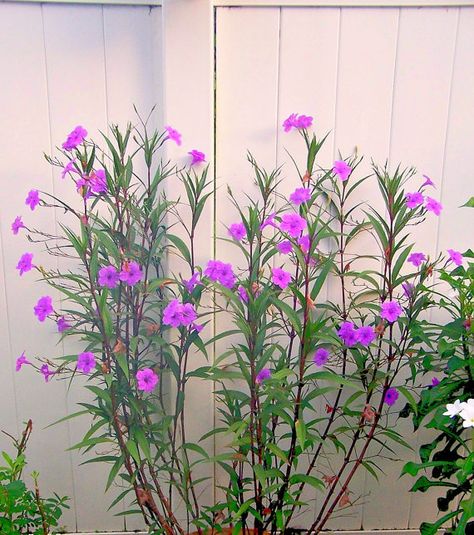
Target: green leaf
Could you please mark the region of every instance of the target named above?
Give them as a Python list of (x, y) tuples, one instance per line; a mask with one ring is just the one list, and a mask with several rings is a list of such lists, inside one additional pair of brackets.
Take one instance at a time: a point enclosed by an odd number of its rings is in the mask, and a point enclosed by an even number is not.
[(298, 419), (295, 424), (296, 433), (298, 441), (303, 452), (305, 449), (305, 445), (307, 432), (306, 431), (306, 427), (303, 420), (299, 419)]

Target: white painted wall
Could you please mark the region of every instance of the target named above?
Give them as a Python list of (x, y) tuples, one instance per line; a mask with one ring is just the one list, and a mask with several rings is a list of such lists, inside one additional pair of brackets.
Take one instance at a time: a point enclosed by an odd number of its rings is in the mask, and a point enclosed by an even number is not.
[[(377, 160), (413, 164), (436, 181), (444, 210), (443, 218), (419, 231), (418, 239), (427, 252), (472, 246), (472, 221), (458, 208), (473, 191), (469, 160), (474, 138), (474, 7), (295, 7), (297, 3), (235, 0), (232, 4), (264, 4), (268, 7), (225, 7), (229, 0), (164, 0), (163, 7), (0, 2), (0, 148), (2, 164), (0, 170), (0, 348), (0, 427), (14, 433), (21, 429), (21, 422), (31, 417), (36, 425), (30, 452), (31, 467), (40, 470), (45, 491), (51, 488), (73, 497), (72, 510), (64, 519), (70, 531), (118, 530), (140, 528), (140, 522), (121, 519), (105, 512), (112, 495), (103, 497), (104, 473), (95, 465), (79, 467), (80, 457), (64, 450), (80, 438), (83, 427), (78, 421), (42, 429), (72, 409), (79, 396), (76, 389), (67, 394), (65, 383), (45, 384), (26, 369), (20, 376), (14, 372), (14, 360), (23, 351), (44, 356), (61, 353), (53, 327), (37, 323), (31, 311), (42, 290), (26, 274), (21, 280), (14, 268), (18, 258), (29, 247), (21, 236), (11, 235), (10, 223), (21, 212), (26, 220), (54, 229), (55, 221), (49, 214), (27, 212), (23, 204), (27, 191), (34, 186), (69, 194), (41, 158), (77, 124), (83, 124), (95, 136), (112, 121), (123, 124), (133, 117), (132, 103), (145, 112), (156, 102), (163, 111), (156, 124), (170, 123), (183, 132), (183, 148), (170, 147), (168, 156), (179, 160), (192, 148), (203, 150), (212, 158), (216, 142), (216, 214), (209, 208), (207, 224), (201, 234), (200, 261), (206, 262), (214, 248), (213, 224), (215, 219), (219, 234), (235, 217), (226, 201), (224, 184), (230, 183), (235, 191), (250, 189), (251, 177), (245, 156), (247, 148), (266, 166), (285, 164), (289, 171), (281, 192), (290, 192), (297, 183), (287, 165), (286, 148), (298, 155), (296, 136), (281, 132), (281, 121), (293, 111), (314, 115), (318, 132), (333, 131), (322, 155), (324, 165), (332, 161), (339, 150), (346, 155), (354, 149)], [(338, 519), (335, 526), (346, 529), (399, 528), (415, 527), (434, 510), (427, 496), (406, 494), (410, 479), (398, 480), (400, 465), (385, 463), (387, 480), (381, 489), (361, 473), (353, 490), (367, 495), (365, 502), (352, 516)], [(192, 406), (200, 417), (191, 431), (196, 435), (213, 423), (211, 396), (208, 385), (205, 392), (196, 388), (192, 395)], [(216, 140), (213, 114), (214, 16), (216, 20)], [(233, 261), (231, 250), (216, 241), (217, 255)], [(366, 189), (366, 200), (373, 198), (372, 190)]]

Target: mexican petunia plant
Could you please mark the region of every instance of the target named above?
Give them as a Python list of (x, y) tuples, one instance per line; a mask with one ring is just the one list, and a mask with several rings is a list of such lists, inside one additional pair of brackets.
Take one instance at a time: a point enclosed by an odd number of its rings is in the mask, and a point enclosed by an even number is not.
[[(246, 206), (240, 205), (230, 190), (235, 209), (235, 222), (229, 226), (227, 240), (234, 244), (242, 260), (234, 268), (223, 259), (211, 260), (204, 269), (204, 280), (214, 285), (218, 326), (213, 342), (218, 350), (213, 365), (200, 369), (200, 374), (215, 382), (218, 400), (219, 422), (213, 432), (222, 447), (218, 461), (224, 475), (220, 478), (222, 497), (210, 511), (220, 520), (215, 527), (231, 523), (236, 532), (252, 527), (256, 532), (286, 532), (302, 509), (313, 505), (314, 497), (319, 494), (315, 519), (303, 527), (311, 533), (320, 533), (334, 514), (360, 500), (350, 486), (359, 467), (376, 477), (380, 458), (391, 453), (396, 443), (407, 445), (395, 426), (393, 416), (407, 403), (416, 404), (412, 393), (420, 348), (433, 345), (434, 330), (428, 330), (424, 313), (432, 306), (431, 276), (439, 260), (416, 251), (410, 237), (411, 229), (428, 217), (438, 216), (443, 206), (426, 192), (434, 183), (425, 176), (411, 192), (404, 188), (416, 181), (414, 170), (398, 168), (391, 174), (387, 167), (373, 167), (371, 175), (357, 177), (360, 159), (337, 160), (328, 170), (316, 163), (324, 141), (308, 131), (313, 119), (294, 114), (284, 122), (285, 131), (298, 130), (306, 147), (306, 158), (300, 167), (294, 160), (299, 180), (288, 199), (278, 193), (282, 179), (279, 171), (267, 172), (250, 157), (256, 189)], [(359, 201), (363, 186), (381, 197), (370, 205)], [(358, 251), (358, 241), (364, 237), (363, 249)]]
[[(35, 368), (47, 382), (53, 378), (74, 381), (82, 377), (89, 395), (84, 395), (80, 411), (66, 418), (89, 414), (92, 424), (76, 447), (89, 454), (88, 462), (103, 462), (111, 465), (106, 488), (114, 484), (120, 488), (111, 505), (121, 504), (130, 494), (132, 504), (125, 514), (141, 513), (150, 530), (170, 534), (187, 532), (190, 523), (200, 518), (197, 487), (205, 485), (205, 478), (195, 482), (186, 436), (184, 404), (189, 353), (198, 348), (205, 351), (199, 334), (203, 326), (197, 322), (198, 290), (190, 300), (192, 282), (172, 279), (166, 276), (166, 257), (184, 248), (184, 242), (168, 230), (179, 222), (176, 215), (186, 213), (178, 200), (167, 200), (164, 183), (168, 177), (185, 182), (191, 214), (189, 226), (191, 252), (185, 265), (191, 276), (194, 272), (193, 236), (209, 192), (203, 153), (192, 152), (190, 165), (178, 170), (156, 156), (166, 142), (182, 143), (179, 133), (169, 126), (163, 133), (150, 133), (143, 121), (138, 128), (129, 125), (124, 133), (112, 125), (110, 136), (103, 136), (103, 147), (88, 138), (86, 130), (79, 126), (68, 136), (57, 156), (47, 158), (51, 165), (59, 168), (61, 180), (67, 180), (70, 186), (63, 198), (45, 191), (30, 190), (25, 203), (33, 210), (56, 210), (59, 233), (54, 235), (38, 230), (18, 216), (12, 224), (12, 233), (26, 232), (30, 241), (44, 246), (51, 257), (50, 267), (36, 265), (33, 253), (24, 253), (17, 264), (20, 277), (34, 269), (52, 290), (51, 294), (40, 296), (33, 311), (39, 322), (54, 321), (62, 341), (73, 337), (81, 349), (58, 359), (30, 359), (25, 351), (17, 360), (17, 372), (23, 367)], [(182, 514), (180, 521), (175, 516), (179, 506)]]
[[(256, 191), (248, 193), (245, 207), (230, 193), (236, 215), (224, 239), (234, 245), (241, 259), (233, 265), (225, 258), (211, 258), (201, 266), (196, 260), (196, 238), (207, 201), (214, 191), (202, 151), (189, 150), (189, 165), (182, 168), (161, 161), (160, 152), (166, 142), (183, 143), (180, 133), (168, 125), (163, 133), (149, 133), (146, 122), (122, 131), (114, 125), (102, 146), (91, 140), (83, 127), (74, 129), (55, 156), (47, 159), (71, 185), (66, 198), (33, 188), (24, 202), (32, 210), (54, 209), (59, 221), (57, 236), (40, 231), (19, 215), (12, 224), (13, 234), (26, 233), (31, 240), (51, 254), (51, 267), (37, 266), (33, 253), (25, 252), (17, 264), (20, 277), (35, 269), (54, 292), (39, 296), (34, 312), (39, 322), (55, 321), (62, 341), (73, 337), (81, 349), (58, 360), (29, 358), (26, 351), (17, 359), (17, 368), (35, 368), (46, 379), (84, 380), (88, 393), (75, 416), (90, 415), (93, 422), (77, 447), (91, 456), (86, 462), (103, 462), (111, 465), (106, 487), (121, 487), (113, 503), (132, 502), (126, 513), (141, 513), (151, 533), (182, 534), (195, 530), (218, 532), (229, 526), (236, 533), (252, 528), (259, 534), (285, 532), (319, 492), (318, 510), (309, 531), (319, 533), (337, 511), (359, 502), (351, 484), (359, 467), (377, 477), (379, 458), (405, 442), (393, 423), (404, 398), (411, 407), (416, 405), (412, 390), (421, 357), (433, 346), (436, 333), (424, 317), (433, 302), (432, 275), (440, 260), (414, 249), (410, 234), (412, 227), (440, 214), (443, 206), (429, 195), (433, 182), (425, 176), (412, 191), (404, 189), (417, 181), (414, 170), (373, 166), (370, 176), (359, 176), (360, 158), (338, 159), (327, 169), (318, 163), (324, 140), (311, 133), (312, 117), (292, 114), (282, 126), (291, 135), (300, 134), (307, 154), (301, 166), (294, 161), (299, 179), (288, 199), (281, 194), (282, 170), (267, 172), (250, 156)], [(217, 423), (196, 442), (189, 439), (187, 389), (206, 385), (211, 380), (217, 401)], [(220, 493), (209, 503), (212, 463), (217, 468)], [(379, 202), (360, 203), (366, 187), (379, 194)], [(167, 178), (174, 192), (179, 181), (181, 197), (170, 199), (166, 192)], [(215, 354), (205, 366), (196, 367), (196, 355), (205, 356)], [(215, 441), (217, 451), (210, 455), (209, 440)]]

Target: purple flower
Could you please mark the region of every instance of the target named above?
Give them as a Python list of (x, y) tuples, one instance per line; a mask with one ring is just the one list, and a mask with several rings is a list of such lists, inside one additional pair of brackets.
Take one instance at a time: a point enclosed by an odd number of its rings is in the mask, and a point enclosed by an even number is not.
[(227, 264), (217, 260), (210, 260), (203, 274), (207, 277), (212, 281), (217, 282), (228, 288), (232, 288), (235, 284), (235, 275), (233, 272), (231, 264)]
[(193, 323), (191, 326), (191, 330), (196, 332), (199, 333), (203, 330), (204, 326), (205, 325)]
[(411, 209), (413, 209), (420, 205), (424, 202), (424, 198), (421, 192), (414, 192), (412, 193), (406, 193), (405, 196), (406, 202), (406, 206)]
[(290, 196), (290, 200), (293, 204), (298, 206), (302, 204), (307, 202), (311, 197), (311, 193), (309, 189), (307, 188), (297, 188)]
[(289, 284), (291, 280), (291, 274), (280, 268), (273, 268), (272, 271), (272, 282), (276, 285), (280, 287), (281, 289), (285, 289)]
[(197, 314), (192, 303), (186, 303), (184, 304), (180, 303), (178, 299), (174, 299), (163, 309), (163, 324), (172, 326), (176, 328), (182, 326), (188, 326), (194, 323), (197, 318)]
[(25, 200), (25, 204), (29, 206), (30, 206), (31, 210), (34, 210), (39, 203), (40, 202), (38, 190), (30, 190)]
[(86, 200), (90, 198), (92, 194), (90, 188), (90, 184), (89, 177), (85, 176), (83, 176), (83, 177), (76, 181), (76, 188), (78, 193)]
[(16, 269), (19, 270), (20, 277), (24, 272), (27, 272), (31, 270), (33, 266), (32, 267), (32, 262), (33, 254), (31, 253), (24, 253), (21, 257), (17, 264)]
[(149, 368), (145, 368), (138, 371), (136, 375), (138, 389), (142, 391), (149, 392), (153, 391), (157, 384), (159, 379), (159, 376), (153, 372), (153, 370)]
[(302, 252), (306, 254), (307, 253), (308, 253), (310, 246), (310, 237), (308, 234), (303, 236), (298, 239), (298, 243), (301, 248)]
[(22, 221), (22, 220), (21, 216), (17, 216), (13, 222), (11, 226), (12, 231), (14, 235), (17, 235), (20, 229), (22, 228), (26, 228)]
[(114, 266), (110, 265), (101, 268), (98, 273), (98, 282), (100, 286), (105, 287), (112, 289), (116, 287), (119, 281), (119, 274), (117, 270)]
[(271, 213), (267, 218), (266, 217), (260, 226), (260, 230), (264, 230), (267, 226), (271, 226), (272, 227), (277, 228), (277, 226), (274, 220), (276, 214), (275, 213)]
[(430, 197), (426, 197), (426, 202), (425, 207), (427, 211), (432, 211), (435, 215), (439, 216), (441, 212), (443, 207), (441, 203)]
[(165, 130), (166, 130), (168, 135), (166, 139), (170, 139), (175, 142), (179, 147), (182, 143), (181, 138), (181, 134), (176, 130), (170, 126), (165, 126)]
[(71, 151), (83, 142), (88, 133), (82, 126), (76, 126), (74, 130), (69, 134), (66, 140), (62, 145), (62, 148), (67, 151)]
[(342, 182), (346, 181), (349, 177), (352, 171), (352, 169), (346, 162), (342, 160), (339, 160), (334, 162), (333, 169), (333, 173), (337, 175)]
[(249, 297), (246, 289), (241, 285), (240, 285), (237, 290), (238, 294), (239, 297), (242, 302), (247, 303), (249, 299)]
[(448, 249), (447, 252), (448, 252), (450, 261), (454, 263), (457, 266), (461, 266), (463, 262), (463, 255), (459, 252), (455, 250), (451, 249)]
[(89, 178), (89, 183), (90, 189), (93, 193), (97, 194), (106, 193), (108, 190), (107, 186), (106, 173), (104, 169), (99, 169), (94, 172)]
[(381, 308), (381, 317), (385, 319), (391, 323), (395, 322), (399, 317), (402, 314), (403, 310), (399, 303), (393, 300), (391, 301), (386, 301), (382, 303)]
[(410, 299), (412, 295), (415, 288), (414, 284), (409, 282), (404, 282), (403, 284), (402, 282), (402, 287), (404, 295), (409, 299)]
[(357, 338), (359, 343), (364, 346), (367, 347), (371, 344), (376, 337), (376, 334), (374, 330), (371, 326), (361, 326), (357, 331)]
[(419, 267), (423, 262), (427, 260), (426, 256), (422, 253), (416, 253), (416, 252), (411, 254), (408, 258), (408, 262), (412, 263), (415, 267)]
[(129, 286), (133, 286), (139, 282), (143, 277), (143, 273), (140, 266), (137, 262), (133, 261), (125, 261), (122, 266), (122, 270), (119, 275), (120, 280), (125, 283)]
[(302, 217), (295, 213), (291, 213), (283, 215), (280, 225), (280, 230), (287, 233), (291, 236), (295, 238), (299, 237), (300, 235), (306, 227), (306, 220)]
[(343, 341), (346, 346), (350, 347), (356, 344), (358, 340), (358, 334), (352, 322), (345, 321), (341, 325), (337, 333), (338, 335)]
[(96, 362), (94, 354), (91, 352), (83, 352), (78, 355), (77, 364), (77, 369), (81, 371), (86, 374), (88, 374), (95, 368)]
[(258, 384), (262, 384), (262, 382), (271, 378), (272, 374), (271, 370), (268, 368), (264, 368), (257, 374), (256, 379), (256, 383)]
[(399, 392), (394, 388), (390, 388), (386, 390), (384, 401), (387, 405), (392, 406), (395, 404), (399, 396)]
[(329, 352), (326, 348), (321, 348), (317, 349), (313, 357), (313, 362), (318, 366), (323, 366), (328, 361), (330, 353)]
[(189, 280), (183, 280), (183, 282), (187, 291), (191, 293), (195, 288), (200, 281), (200, 273), (197, 271), (195, 271)]
[(239, 241), (246, 237), (246, 230), (244, 225), (241, 221), (240, 223), (235, 223), (230, 226), (228, 230), (228, 233), (234, 240)]
[(24, 350), (21, 355), (17, 359), (15, 368), (16, 372), (19, 372), (21, 369), (23, 365), (29, 365), (32, 363), (28, 361), (25, 355), (25, 354)]
[(440, 381), (437, 377), (433, 377), (431, 383), (433, 387), (435, 387), (439, 385), (440, 383)]
[(37, 303), (34, 307), (34, 313), (37, 317), (40, 322), (44, 322), (47, 316), (53, 312), (52, 302), (52, 298), (49, 296), (44, 296), (39, 299)]
[(284, 240), (276, 245), (277, 250), (282, 254), (288, 254), (292, 251), (293, 247), (291, 242), (288, 240)]
[(431, 178), (426, 175), (422, 175), (425, 180), (421, 187), (430, 186), (436, 187), (434, 183), (431, 179)]
[(285, 132), (289, 132), (293, 128), (301, 129), (305, 129), (311, 127), (313, 119), (312, 117), (303, 115), (298, 116), (298, 113), (293, 113), (284, 121), (282, 125)]
[(299, 115), (296, 120), (295, 123), (295, 127), (301, 129), (306, 129), (312, 127), (313, 117), (304, 115)]
[(44, 378), (46, 383), (48, 382), (50, 377), (56, 374), (55, 373), (55, 372), (50, 371), (48, 364), (45, 364), (41, 366), (40, 371)]
[(197, 314), (195, 310), (194, 305), (190, 303), (185, 303), (181, 305), (181, 324), (184, 326), (188, 326), (192, 324), (194, 324), (194, 322), (197, 318)]
[(57, 320), (57, 324), (58, 332), (61, 333), (71, 328), (71, 326), (66, 319), (62, 316)]
[(192, 150), (187, 153), (192, 157), (191, 166), (201, 163), (205, 162), (205, 154), (195, 149)]
[(67, 174), (72, 173), (77, 173), (77, 171), (75, 167), (75, 159), (71, 160), (64, 166), (64, 167), (61, 173), (61, 178), (64, 179)]
[(176, 328), (181, 325), (181, 305), (178, 299), (174, 299), (163, 309), (163, 317), (162, 321), (164, 325), (169, 325)]

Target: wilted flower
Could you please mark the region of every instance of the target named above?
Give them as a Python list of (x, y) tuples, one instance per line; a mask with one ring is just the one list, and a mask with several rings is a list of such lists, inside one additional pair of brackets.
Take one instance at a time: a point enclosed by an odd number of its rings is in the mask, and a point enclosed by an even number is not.
[(77, 365), (77, 369), (87, 374), (95, 367), (96, 362), (94, 354), (91, 352), (83, 352), (78, 355)]
[(409, 299), (412, 295), (415, 288), (414, 284), (409, 282), (404, 282), (403, 284), (402, 282), (402, 287), (404, 295)]
[(56, 372), (52, 372), (49, 368), (48, 364), (45, 364), (41, 366), (40, 371), (43, 376), (45, 380), (45, 382), (48, 382), (50, 377), (56, 374), (54, 373)]
[(200, 273), (197, 271), (195, 271), (189, 280), (183, 280), (183, 284), (184, 284), (188, 292), (192, 292), (200, 281)]
[(241, 301), (247, 303), (249, 299), (249, 297), (246, 289), (241, 285), (237, 288), (238, 295)]
[(71, 326), (66, 319), (62, 316), (57, 320), (57, 324), (58, 332), (62, 333), (63, 332), (71, 328)]
[(267, 380), (271, 378), (272, 374), (271, 370), (268, 368), (264, 368), (257, 374), (256, 378), (256, 382), (257, 384), (261, 384), (264, 380)]
[(159, 376), (153, 372), (153, 370), (149, 368), (145, 368), (138, 371), (136, 375), (138, 389), (142, 391), (149, 392), (153, 391), (157, 384), (159, 379)]
[(272, 227), (277, 228), (277, 226), (274, 220), (276, 215), (275, 213), (271, 213), (268, 217), (266, 217), (260, 226), (260, 230), (264, 230), (267, 226), (271, 226)]
[(422, 175), (425, 180), (421, 187), (431, 186), (435, 187), (435, 185), (431, 178), (426, 175)]

